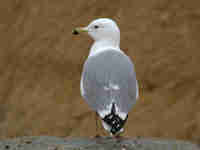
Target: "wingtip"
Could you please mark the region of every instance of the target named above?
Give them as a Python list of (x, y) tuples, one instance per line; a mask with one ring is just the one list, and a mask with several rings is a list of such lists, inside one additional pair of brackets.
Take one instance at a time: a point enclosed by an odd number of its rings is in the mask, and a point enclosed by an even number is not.
[(106, 115), (102, 120), (109, 126), (110, 126), (110, 132), (114, 135), (119, 132), (120, 132), (120, 131), (123, 127), (128, 117), (128, 116), (127, 114), (125, 119), (122, 119), (117, 113), (116, 115), (116, 110), (115, 105), (112, 105), (112, 108), (110, 114)]

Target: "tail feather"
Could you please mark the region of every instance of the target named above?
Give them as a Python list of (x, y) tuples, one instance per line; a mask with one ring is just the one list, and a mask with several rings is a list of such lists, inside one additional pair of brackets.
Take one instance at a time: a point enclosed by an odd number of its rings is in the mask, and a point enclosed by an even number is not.
[(105, 123), (109, 125), (111, 129), (110, 128), (110, 132), (114, 135), (120, 131), (124, 125), (128, 117), (128, 114), (124, 120), (121, 118), (120, 117), (116, 112), (115, 104), (113, 102), (112, 106), (111, 113), (110, 113), (107, 115), (102, 119)]

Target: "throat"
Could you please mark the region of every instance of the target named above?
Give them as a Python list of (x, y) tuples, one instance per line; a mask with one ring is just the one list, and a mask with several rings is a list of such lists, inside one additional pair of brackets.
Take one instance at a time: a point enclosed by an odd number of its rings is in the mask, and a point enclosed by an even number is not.
[(98, 40), (100, 41), (95, 41), (91, 47), (90, 50), (89, 56), (93, 56), (101, 52), (103, 52), (107, 50), (114, 50), (122, 52), (121, 51), (119, 47), (119, 41), (109, 40)]

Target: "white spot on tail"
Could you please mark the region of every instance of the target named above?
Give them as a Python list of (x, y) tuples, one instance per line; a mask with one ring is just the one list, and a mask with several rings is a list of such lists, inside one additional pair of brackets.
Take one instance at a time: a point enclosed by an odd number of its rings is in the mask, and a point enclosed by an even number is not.
[(111, 88), (104, 86), (104, 90), (107, 91)]
[(111, 112), (112, 111), (108, 110), (104, 109), (105, 110), (102, 110), (98, 112), (101, 118), (103, 118)]
[(114, 85), (112, 86), (113, 90), (119, 90), (120, 89), (118, 85)]
[[(105, 109), (101, 110), (98, 112), (101, 118), (104, 118), (105, 116), (110, 114), (112, 109), (112, 106), (114, 102), (114, 99), (112, 99), (110, 105), (107, 105)], [(117, 115), (123, 120), (125, 120), (127, 116), (127, 113), (120, 111), (120, 109), (116, 106), (118, 105), (115, 105), (116, 115)]]
[[(112, 101), (111, 104), (107, 105), (105, 109), (101, 110), (98, 112), (101, 118), (104, 118), (107, 115), (111, 113), (111, 109), (112, 109)], [(113, 101), (113, 100), (112, 100)]]
[(119, 85), (111, 83), (110, 82), (108, 86), (104, 86), (104, 90), (106, 91), (111, 90), (119, 90), (120, 89)]
[(116, 112), (116, 114), (123, 120), (125, 120), (127, 116), (127, 113), (120, 111), (120, 110), (115, 104), (116, 108), (115, 106)]

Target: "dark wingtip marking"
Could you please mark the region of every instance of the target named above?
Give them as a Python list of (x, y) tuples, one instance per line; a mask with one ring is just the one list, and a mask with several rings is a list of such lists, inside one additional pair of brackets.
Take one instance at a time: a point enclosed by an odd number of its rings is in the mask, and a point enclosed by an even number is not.
[(111, 128), (111, 131), (110, 131), (114, 136), (117, 132), (121, 131), (120, 130), (124, 125), (128, 117), (128, 114), (125, 120), (121, 119), (116, 113), (116, 111), (115, 104), (112, 105), (111, 113), (107, 115), (103, 118), (103, 121), (107, 123)]

